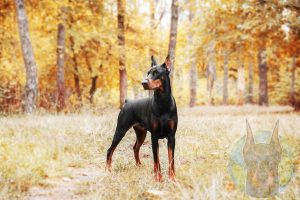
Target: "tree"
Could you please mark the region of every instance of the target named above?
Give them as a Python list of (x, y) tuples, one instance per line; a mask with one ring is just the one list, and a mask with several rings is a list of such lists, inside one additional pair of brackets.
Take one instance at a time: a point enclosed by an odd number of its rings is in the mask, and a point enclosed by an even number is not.
[(208, 62), (206, 71), (207, 73), (207, 103), (208, 105), (212, 105), (214, 104), (213, 97), (213, 93), (214, 83), (216, 79), (216, 70), (215, 53), (215, 41), (213, 40), (209, 43), (208, 50)]
[[(74, 83), (75, 87), (75, 91), (77, 95), (77, 100), (80, 101), (82, 100), (82, 94), (80, 86), (80, 81), (79, 74), (77, 57), (76, 52), (75, 45), (75, 40), (74, 36), (70, 34), (69, 41), (70, 39), (70, 48), (72, 52), (72, 57), (71, 55), (72, 60), (73, 70)], [(73, 14), (74, 16), (74, 12), (75, 11), (71, 10), (68, 16), (69, 16), (68, 21), (69, 29), (72, 30), (73, 26), (74, 23), (75, 25), (75, 20)], [(67, 1), (71, 4), (73, 3), (73, 0), (71, 0)]]
[[(149, 51), (150, 57), (154, 56), (155, 52), (154, 48), (155, 40), (155, 0), (150, 0), (150, 8), (149, 6), (150, 10), (150, 40)], [(148, 91), (148, 95), (149, 97), (153, 96), (154, 92), (151, 90)]]
[[(296, 97), (300, 94), (298, 93), (296, 89), (296, 84), (295, 80), (296, 80), (297, 61), (297, 57), (299, 54), (299, 48), (300, 30), (298, 22), (298, 20), (300, 16), (300, 0), (295, 1), (297, 2), (289, 1), (287, 1), (285, 6), (294, 11), (294, 15), (291, 15), (292, 17), (288, 19), (290, 25), (292, 29), (291, 32), (292, 36), (289, 37), (291, 43), (290, 44), (291, 48), (288, 49), (291, 51), (291, 75), (290, 80), (291, 78), (289, 93), (289, 101), (291, 105), (296, 109), (294, 110), (299, 110), (300, 108), (300, 99)], [(297, 46), (297, 42), (298, 40), (298, 44)]]
[(193, 15), (192, 1), (190, 1), (189, 4), (189, 14), (188, 19), (189, 17), (190, 30), (188, 36), (189, 45), (190, 49), (189, 55), (190, 55), (190, 95), (190, 100), (189, 105), (190, 107), (194, 107), (196, 103), (197, 91), (197, 78), (198, 80), (197, 73), (197, 69), (195, 57), (193, 49), (191, 48), (193, 45), (193, 37), (192, 33), (193, 23), (194, 13)]
[(150, 8), (149, 6), (150, 10), (150, 43), (149, 48), (150, 46), (149, 50), (150, 58), (152, 55), (153, 57), (155, 52), (154, 49), (154, 44), (153, 46), (155, 38), (154, 36), (155, 34), (155, 0), (150, 0)]
[(57, 111), (61, 111), (65, 106), (65, 87), (64, 68), (64, 61), (65, 41), (65, 30), (63, 24), (60, 23), (58, 26), (57, 39)]
[[(91, 75), (91, 86), (89, 92), (89, 96), (88, 98), (91, 104), (93, 104), (93, 100), (94, 96), (95, 93), (97, 88), (97, 84), (98, 74), (93, 72), (93, 71), (89, 58), (87, 51), (86, 50), (85, 56), (85, 60), (89, 71)], [(102, 65), (99, 67), (102, 68)]]
[(118, 35), (119, 55), (119, 69), (120, 81), (119, 85), (120, 89), (120, 109), (123, 105), (127, 94), (127, 83), (126, 64), (125, 45), (125, 26), (124, 28), (125, 17), (126, 11), (125, 6), (125, 0), (119, 0), (117, 1), (118, 13), (117, 17), (118, 21)]
[[(267, 59), (266, 42), (265, 35), (267, 34), (267, 30), (265, 28), (258, 33), (258, 37), (260, 40), (261, 41), (259, 45), (258, 56), (259, 77), (259, 105), (264, 105), (268, 106), (269, 103), (268, 98), (268, 80), (267, 73), (268, 75)], [(259, 0), (259, 9), (262, 9), (262, 11), (266, 11), (266, 10), (265, 6), (266, 2), (265, 0)], [(262, 21), (265, 22), (265, 18), (262, 18)]]
[(223, 104), (226, 105), (227, 105), (228, 101), (228, 66), (229, 54), (228, 50), (225, 50), (223, 54), (224, 54), (224, 58), (223, 71)]
[(239, 48), (238, 55), (238, 70), (237, 87), (238, 104), (239, 105), (243, 105), (244, 103), (244, 93), (245, 87), (244, 70), (244, 66), (241, 54), (241, 48)]
[(259, 75), (259, 105), (264, 105), (268, 106), (268, 80), (267, 75), (268, 71), (267, 62), (267, 54), (265, 46), (263, 46), (259, 49), (258, 56)]
[[(170, 31), (169, 42), (168, 53), (170, 57), (171, 63), (171, 69), (173, 69), (174, 71), (175, 57), (176, 42), (177, 34), (178, 16), (178, 0), (172, 0), (171, 11), (171, 20)], [(170, 74), (172, 80), (173, 73)]]
[(253, 65), (254, 65), (253, 61), (253, 57), (252, 53), (249, 53), (249, 61), (248, 76), (248, 92), (247, 103), (248, 103), (252, 104), (253, 102)]
[(73, 70), (74, 81), (75, 89), (77, 96), (77, 98), (80, 102), (81, 100), (81, 94), (80, 81), (79, 77), (78, 64), (76, 56), (77, 56), (75, 52), (75, 42), (73, 37), (71, 35), (70, 37), (70, 43), (71, 47), (70, 48), (72, 52)]
[(118, 0), (118, 35), (119, 55), (119, 64), (120, 84), (120, 107), (121, 109), (125, 101), (127, 90), (127, 78), (125, 62), (126, 62), (125, 49), (125, 29), (124, 25), (125, 19), (125, 0)]
[(23, 58), (25, 64), (26, 74), (26, 82), (24, 98), (24, 109), (26, 113), (31, 113), (35, 111), (36, 109), (36, 101), (38, 93), (38, 87), (37, 72), (36, 65), (34, 57), (33, 49), (30, 41), (30, 37), (28, 27), (28, 21), (25, 8), (24, 0), (15, 0), (15, 5), (17, 18), (19, 29), (19, 33), (21, 45), (22, 46)]
[(296, 63), (296, 56), (293, 56), (292, 59), (291, 74), (291, 79), (290, 92), (289, 94), (290, 102), (293, 106), (295, 103), (296, 98), (295, 97), (295, 79)]

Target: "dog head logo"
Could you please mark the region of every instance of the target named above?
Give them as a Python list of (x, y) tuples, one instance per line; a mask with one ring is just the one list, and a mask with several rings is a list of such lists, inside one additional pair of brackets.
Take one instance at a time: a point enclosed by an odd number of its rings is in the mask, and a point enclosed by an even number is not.
[(243, 148), (243, 155), (247, 173), (246, 178), (246, 186), (245, 190), (248, 195), (255, 197), (267, 197), (275, 195), (279, 192), (278, 166), (280, 162), (281, 158), (282, 150), (279, 139), (278, 132), (278, 120), (273, 131), (269, 144), (261, 143), (255, 144), (253, 134), (248, 121), (247, 122), (247, 132), (246, 141)]

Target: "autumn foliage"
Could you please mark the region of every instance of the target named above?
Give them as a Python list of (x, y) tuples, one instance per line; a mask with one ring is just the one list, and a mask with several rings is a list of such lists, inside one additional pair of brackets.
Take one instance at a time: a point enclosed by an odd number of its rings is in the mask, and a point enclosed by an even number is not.
[[(98, 108), (119, 106), (119, 75), (120, 64), (119, 55), (124, 55), (126, 59), (125, 65), (127, 77), (127, 98), (137, 98), (149, 96), (139, 84), (150, 65), (150, 57), (153, 53), (161, 63), (168, 53), (169, 41), (173, 42), (176, 47), (173, 75), (173, 92), (179, 106), (210, 104), (233, 104), (258, 103), (262, 105), (275, 104), (292, 104), (295, 108), (299, 108), (299, 63), (300, 31), (299, 27), (300, 5), (297, 0), (275, 1), (252, 0), (242, 1), (238, 0), (202, 1), (174, 1), (172, 5), (178, 7), (178, 21), (177, 31), (175, 45), (173, 35), (170, 39), (171, 3), (170, 1), (143, 1), (122, 0), (124, 7), (124, 29), (125, 47), (120, 49), (118, 38), (118, 15), (117, 2), (110, 0), (77, 0), (47, 1), (27, 0), (25, 4), (31, 43), (37, 68), (38, 91), (37, 106), (38, 110), (56, 111), (59, 97), (57, 78), (58, 25), (63, 24), (65, 33), (64, 52), (64, 89), (63, 93), (64, 103), (63, 110), (74, 111), (79, 108), (92, 106)], [(24, 105), (26, 78), (15, 4), (13, 0), (1, 0), (0, 6), (0, 112), (21, 112)]]

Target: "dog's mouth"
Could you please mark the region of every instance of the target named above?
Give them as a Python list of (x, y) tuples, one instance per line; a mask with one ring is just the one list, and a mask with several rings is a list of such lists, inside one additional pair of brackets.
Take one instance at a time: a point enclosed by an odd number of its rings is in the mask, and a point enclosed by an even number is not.
[(162, 83), (160, 79), (154, 80), (152, 80), (146, 79), (142, 81), (142, 83), (144, 90), (155, 90), (160, 88), (162, 84)]
[(148, 83), (149, 82), (142, 82), (142, 87), (143, 85), (144, 90), (149, 90), (150, 89)]

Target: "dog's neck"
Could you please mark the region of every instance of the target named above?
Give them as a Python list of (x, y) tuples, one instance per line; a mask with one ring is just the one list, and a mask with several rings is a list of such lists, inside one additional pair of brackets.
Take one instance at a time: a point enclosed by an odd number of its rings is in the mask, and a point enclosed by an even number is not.
[(163, 81), (162, 87), (154, 91), (154, 93), (153, 102), (156, 108), (159, 108), (160, 112), (169, 111), (171, 106), (173, 106), (173, 102), (171, 88), (170, 79), (168, 75), (166, 75)]

